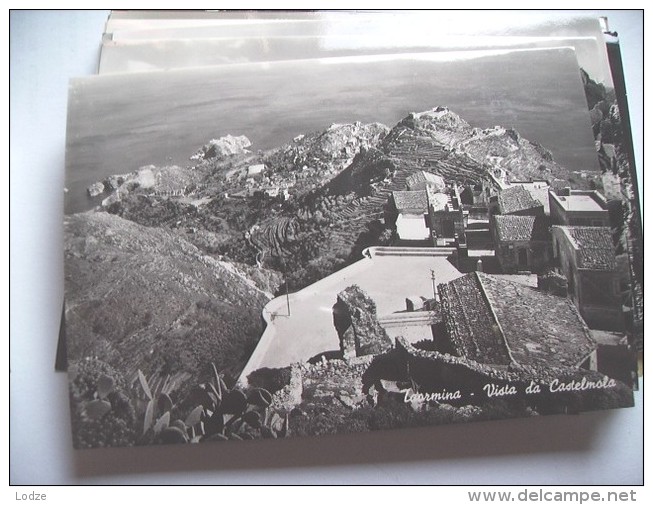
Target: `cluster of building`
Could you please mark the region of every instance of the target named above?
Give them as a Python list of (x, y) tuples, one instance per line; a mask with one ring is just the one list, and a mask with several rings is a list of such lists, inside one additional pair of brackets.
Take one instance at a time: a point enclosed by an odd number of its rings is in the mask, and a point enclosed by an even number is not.
[[(474, 193), (471, 204), (462, 204), (459, 186), (446, 184), (442, 177), (424, 172), (419, 172), (406, 179), (406, 191), (393, 191), (386, 208), (386, 223), (395, 226), (397, 237), (402, 245), (454, 246), (462, 257), (473, 253), (472, 246), (466, 237), (471, 220), (470, 210), (477, 222), (484, 219), (494, 252), (495, 273), (507, 274), (542, 273), (553, 270), (566, 279), (568, 294), (589, 327), (601, 330), (620, 331), (625, 327), (621, 293), (628, 288), (628, 283), (618, 266), (612, 235), (611, 214), (619, 215), (618, 208), (612, 209), (610, 203), (597, 190), (573, 190), (568, 187), (553, 187), (545, 180), (509, 182), (493, 176), (482, 190)], [(485, 209), (486, 216), (478, 216), (478, 208)]]
[(465, 241), (465, 229), (469, 212), (463, 209), (459, 189), (456, 185), (448, 186), (442, 177), (424, 171), (420, 171), (406, 178), (406, 191), (393, 191), (386, 208), (385, 217), (385, 222), (396, 226), (397, 235), (400, 241), (420, 245), (451, 246), (464, 247)]
[(238, 177), (245, 177), (245, 189), (229, 193), (225, 196), (233, 198), (264, 198), (277, 199), (280, 201), (286, 201), (290, 199), (290, 193), (289, 189), (293, 183), (277, 181), (265, 174), (266, 164), (259, 164), (249, 165)]
[(622, 284), (614, 249), (608, 202), (597, 190), (547, 189), (548, 206), (538, 199), (524, 185), (515, 185), (500, 192), (496, 197), (496, 206), (490, 208), (490, 230), (495, 248), (495, 255), (502, 271), (506, 273), (514, 273), (525, 271), (540, 273), (551, 267), (567, 279), (568, 292), (589, 327), (606, 330), (622, 330), (624, 324), (621, 297)]
[[(395, 344), (392, 359), (405, 360), (391, 370), (411, 370), (411, 376), (428, 391), (467, 389), (470, 394), (481, 390), (487, 382), (508, 387), (561, 380), (600, 384), (608, 378), (633, 385), (634, 361), (626, 339), (621, 293), (625, 288), (613, 245), (611, 216), (619, 214), (598, 191), (576, 190), (542, 181), (510, 182), (491, 180), (479, 190), (447, 183), (441, 176), (419, 170), (407, 178), (403, 189), (390, 193), (384, 214), (386, 226), (393, 227), (399, 242), (392, 247), (370, 247), (366, 258), (333, 274), (334, 279), (305, 288), (310, 295), (342, 285), (332, 319), (321, 320), (322, 313), (310, 317), (317, 324), (336, 324), (342, 358), (353, 359), (384, 353)], [(421, 278), (406, 284), (389, 265), (414, 265)], [(284, 331), (270, 331), (271, 338), (280, 339), (294, 331), (303, 336), (305, 325), (284, 318)], [(628, 392), (612, 390), (602, 400), (606, 405), (621, 406), (629, 403)], [(303, 360), (334, 352), (329, 336), (322, 346), (308, 346)], [(560, 406), (545, 395), (534, 400), (543, 411)], [(564, 287), (551, 290), (538, 282), (552, 277)], [(426, 264), (430, 268), (432, 292), (425, 290)], [(315, 334), (331, 335), (325, 328)], [(386, 293), (393, 292), (391, 303)]]

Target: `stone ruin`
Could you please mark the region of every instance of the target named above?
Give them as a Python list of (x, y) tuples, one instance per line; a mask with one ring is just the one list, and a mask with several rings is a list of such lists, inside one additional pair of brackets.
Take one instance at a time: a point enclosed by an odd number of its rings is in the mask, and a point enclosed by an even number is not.
[(380, 354), (390, 350), (393, 346), (392, 340), (378, 322), (375, 303), (359, 286), (353, 285), (338, 293), (336, 303), (333, 307), (333, 316), (334, 324), (338, 334), (343, 358), (348, 359), (355, 357)]
[[(404, 404), (404, 391), (416, 383), (423, 393), (460, 391), (461, 396), (440, 399), (438, 403), (456, 408), (477, 408), (489, 403), (498, 403), (499, 408), (507, 408), (505, 415), (510, 414), (509, 404), (516, 408), (529, 407), (540, 413), (572, 412), (629, 405), (629, 395), (626, 387), (619, 383), (610, 390), (578, 391), (550, 393), (547, 384), (556, 379), (563, 382), (588, 380), (599, 381), (604, 378), (603, 374), (578, 368), (541, 366), (512, 363), (505, 365), (493, 365), (435, 350), (428, 350), (412, 345), (399, 336), (395, 345), (378, 322), (375, 303), (360, 287), (353, 285), (339, 293), (333, 309), (333, 321), (338, 334), (343, 359), (327, 359), (323, 356), (314, 363), (293, 364), (290, 368), (290, 381), (272, 395), (275, 409), (288, 413), (302, 405), (305, 393), (309, 403), (318, 400), (330, 405), (341, 405), (353, 410), (363, 405), (385, 405)], [(500, 388), (514, 387), (516, 392), (507, 397), (490, 398), (482, 392), (488, 383)], [(527, 387), (537, 385), (541, 394), (527, 394)], [(411, 406), (419, 411), (423, 405)]]

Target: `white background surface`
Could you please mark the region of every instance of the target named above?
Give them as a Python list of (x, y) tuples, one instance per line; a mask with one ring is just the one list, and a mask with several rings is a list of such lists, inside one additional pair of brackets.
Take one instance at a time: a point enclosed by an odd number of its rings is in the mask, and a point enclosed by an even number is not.
[[(10, 483), (19, 484), (415, 484), (638, 484), (643, 482), (643, 393), (636, 393), (636, 408), (586, 413), (578, 416), (555, 416), (312, 439), (296, 439), (235, 444), (217, 444), (76, 451), (72, 450), (66, 376), (53, 370), (63, 294), (62, 221), (67, 84), (70, 77), (95, 74), (106, 11), (12, 12), (10, 31), (10, 360)], [(640, 12), (607, 12), (612, 30), (619, 31), (629, 94), (629, 104), (640, 173), (642, 142), (643, 20)]]

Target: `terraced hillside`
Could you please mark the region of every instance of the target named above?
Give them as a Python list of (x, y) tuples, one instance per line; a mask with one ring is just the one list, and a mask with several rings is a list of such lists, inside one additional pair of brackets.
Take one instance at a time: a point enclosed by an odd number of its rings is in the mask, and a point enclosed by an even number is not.
[(407, 178), (420, 170), (442, 176), (448, 182), (455, 182), (461, 185), (475, 185), (488, 178), (488, 170), (494, 167), (500, 167), (510, 173), (514, 179), (549, 178), (568, 178), (568, 171), (554, 162), (550, 152), (538, 144), (523, 139), (518, 132), (498, 127), (484, 130), (474, 128), (454, 113), (442, 106), (429, 111), (411, 114), (398, 123), (377, 146), (362, 150), (350, 167), (333, 179), (327, 187), (330, 194), (355, 194), (354, 199), (336, 213), (335, 222), (349, 222), (352, 237), (366, 228), (367, 220), (381, 217), (384, 205), (393, 191), (404, 190)]
[[(443, 107), (424, 112), (411, 114), (402, 120), (383, 137), (369, 145), (359, 144), (359, 152), (347, 168), (329, 171), (331, 176), (326, 184), (303, 195), (292, 208), (287, 208), (284, 217), (256, 228), (252, 234), (253, 240), (259, 250), (266, 250), (285, 257), (293, 256), (298, 270), (316, 263), (326, 264), (326, 268), (336, 268), (356, 258), (363, 248), (389, 239), (388, 233), (381, 221), (385, 207), (392, 192), (405, 189), (407, 178), (421, 170), (442, 176), (448, 183), (455, 182), (461, 185), (477, 185), (488, 177), (488, 169), (501, 167), (517, 179), (556, 177), (568, 177), (567, 171), (555, 163), (547, 150), (522, 138), (517, 131), (500, 128), (482, 130), (472, 127), (456, 114)], [(291, 215), (297, 218), (290, 240), (280, 231), (288, 227), (287, 222)], [(297, 241), (304, 241), (306, 248), (298, 247)], [(329, 159), (320, 151), (321, 159)], [(305, 283), (301, 282), (293, 287), (302, 287)], [(314, 136), (310, 142), (317, 142)]]
[(263, 260), (264, 254), (280, 257), (286, 256), (287, 251), (284, 247), (286, 243), (293, 241), (299, 226), (296, 218), (292, 217), (279, 217), (263, 223), (252, 226), (247, 234), (248, 242), (260, 252), (259, 261)]
[(473, 128), (456, 114), (443, 107), (438, 107), (429, 111), (411, 114), (398, 123), (381, 142), (377, 151), (366, 152), (352, 167), (351, 181), (339, 180), (341, 187), (346, 186), (346, 182), (359, 186), (368, 181), (385, 181), (389, 178), (398, 185), (402, 185), (406, 177), (415, 171), (422, 170), (442, 176), (447, 181), (462, 184), (475, 184), (486, 178), (488, 169), (499, 167), (507, 171), (516, 181), (534, 178), (568, 178), (568, 171), (553, 161), (551, 153), (538, 144), (525, 140), (514, 130), (497, 127), (490, 129)]
[[(137, 187), (108, 207), (109, 212), (148, 226), (176, 230), (207, 254), (236, 263), (245, 263), (255, 268), (287, 273), (291, 289), (298, 289), (357, 259), (365, 246), (390, 244), (393, 235), (383, 222), (384, 208), (392, 192), (405, 189), (406, 179), (420, 170), (429, 172), (461, 185), (477, 185), (488, 177), (488, 170), (499, 166), (517, 179), (557, 177), (566, 179), (569, 174), (554, 162), (547, 150), (522, 138), (518, 132), (498, 127), (485, 130), (476, 129), (444, 106), (420, 113), (411, 113), (390, 129), (377, 123), (334, 125), (323, 131), (301, 135), (289, 143), (271, 151), (254, 153), (247, 151), (217, 155), (190, 168), (194, 181), (192, 195), (169, 194), (154, 185), (146, 191)], [(264, 165), (263, 170), (254, 178), (247, 169), (251, 164)], [(285, 191), (283, 198), (266, 195), (279, 193)]]

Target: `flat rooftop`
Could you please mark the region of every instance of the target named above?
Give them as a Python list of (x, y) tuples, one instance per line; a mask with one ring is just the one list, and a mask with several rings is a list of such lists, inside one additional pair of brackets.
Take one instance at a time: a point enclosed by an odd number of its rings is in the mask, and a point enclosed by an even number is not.
[(569, 196), (558, 196), (558, 198), (566, 210), (571, 211), (580, 211), (589, 212), (605, 210), (601, 204), (591, 195), (575, 195), (573, 194)]
[(286, 296), (281, 296), (268, 303), (264, 309), (264, 315), (269, 322), (259, 343), (242, 373), (241, 379), (260, 367), (280, 368), (298, 362), (304, 362), (319, 354), (340, 349), (339, 338), (334, 326), (332, 310), (339, 292), (355, 283), (376, 302), (378, 316), (382, 317), (406, 309), (406, 296), (433, 297), (433, 283), (431, 271), (433, 270), (435, 284), (446, 283), (463, 275), (447, 260), (448, 253), (445, 249), (407, 248), (380, 248), (373, 248), (372, 257), (363, 259), (289, 296), (291, 314), (288, 318)]

